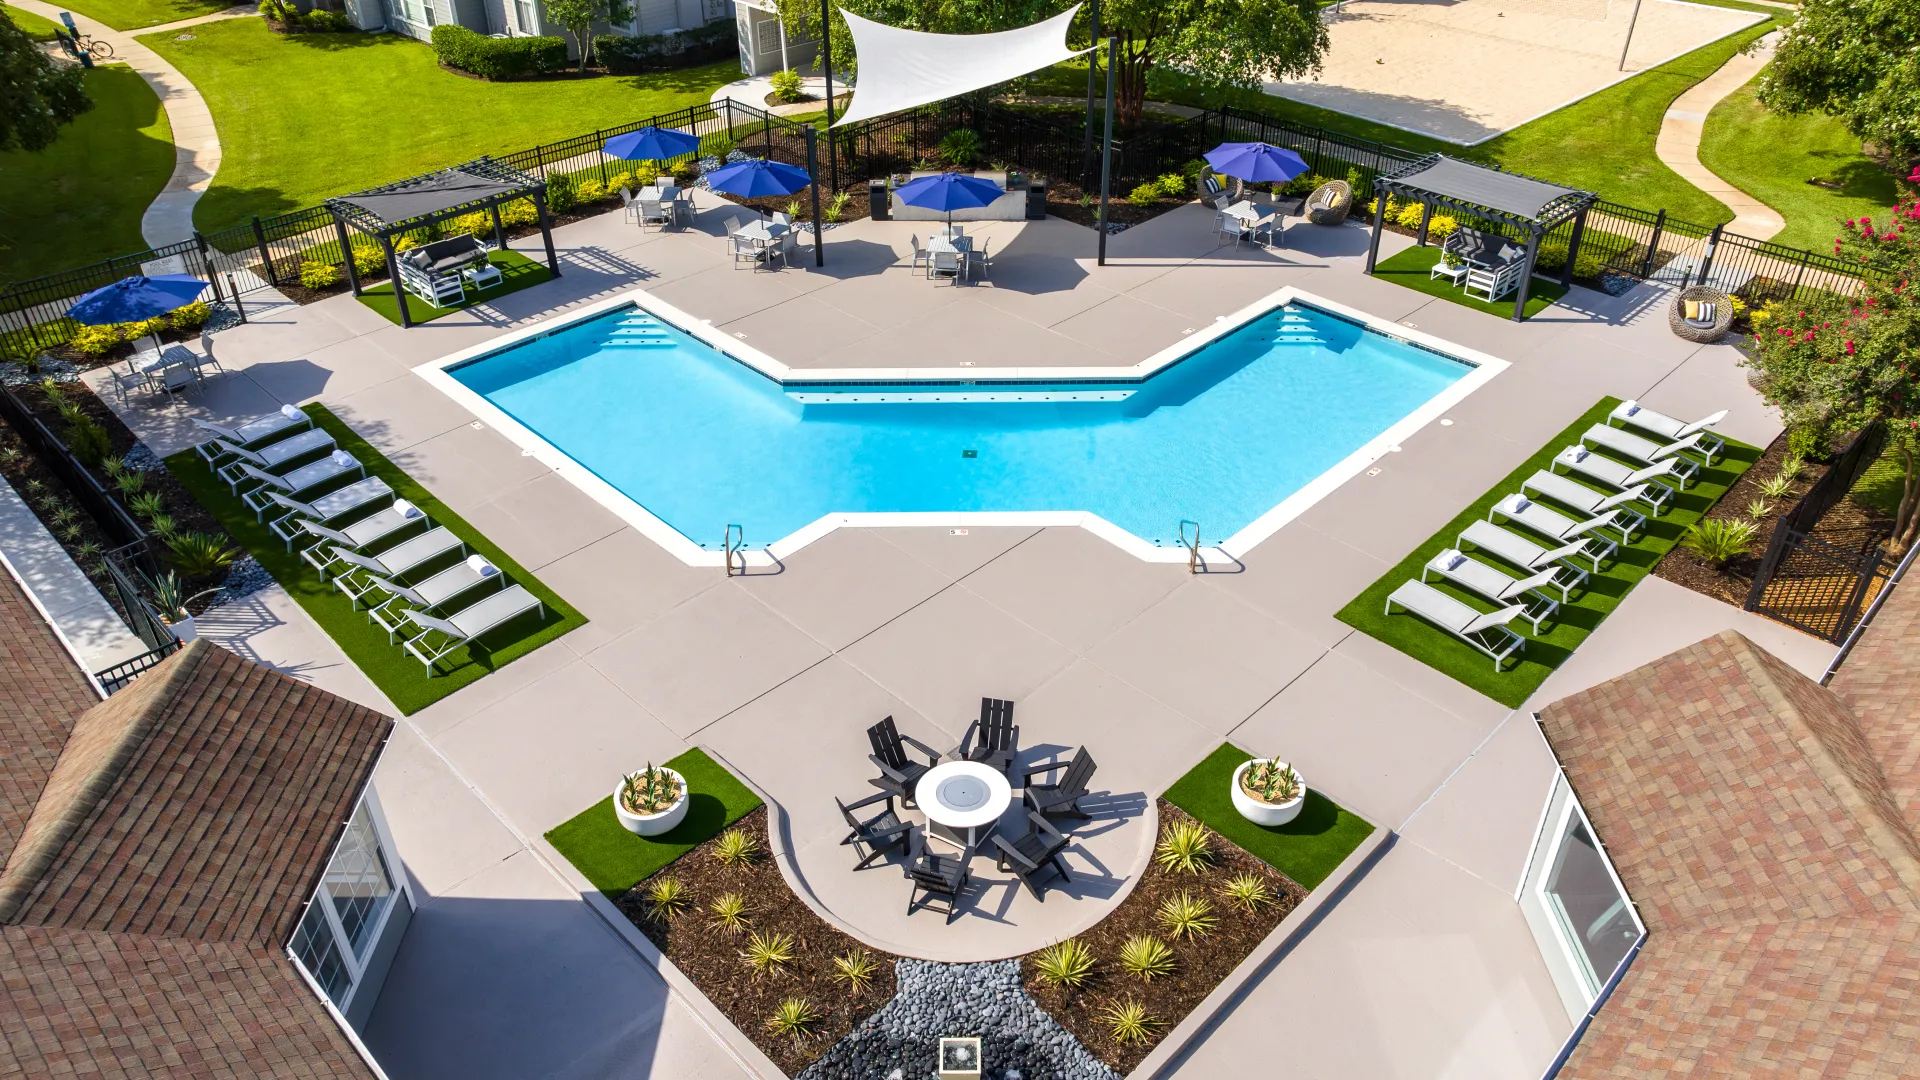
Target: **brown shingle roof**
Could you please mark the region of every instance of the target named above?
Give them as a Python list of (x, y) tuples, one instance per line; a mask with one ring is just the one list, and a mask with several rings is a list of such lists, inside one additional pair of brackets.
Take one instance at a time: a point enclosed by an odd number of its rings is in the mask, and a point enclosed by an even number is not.
[(201, 640), (195, 642), (71, 723), (64, 748), (51, 768), (0, 762), (6, 782), (22, 789), (38, 776), (43, 789), (0, 875), (0, 976), (8, 1006), (0, 1009), (0, 1039), (22, 1075), (367, 1077), (368, 1069), (289, 960), (284, 946), (375, 763), (392, 721)]
[(12, 576), (0, 569), (0, 863), (7, 858), (24, 829), (75, 719), (101, 699)]
[(1831, 688), (1854, 712), (1884, 772), (1908, 826), (1920, 832), (1920, 575), (1894, 589), (1831, 683)]
[(1920, 1070), (1920, 843), (1906, 823), (1860, 724), (1837, 698), (1735, 632), (1726, 632), (1550, 706), (1540, 717), (1544, 729), (1650, 932), (1643, 948), (1560, 1074), (1569, 1077), (1892, 1076)]

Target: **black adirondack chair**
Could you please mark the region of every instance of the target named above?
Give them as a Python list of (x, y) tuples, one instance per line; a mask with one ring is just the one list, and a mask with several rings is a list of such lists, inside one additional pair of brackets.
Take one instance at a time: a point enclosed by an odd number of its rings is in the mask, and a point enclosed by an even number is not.
[(993, 840), (998, 849), (998, 870), (1015, 874), (1038, 901), (1044, 902), (1042, 891), (1034, 880), (1050, 865), (1064, 882), (1071, 883), (1071, 877), (1062, 855), (1070, 841), (1041, 814), (1028, 809), (1029, 828), (1024, 836), (1011, 842), (995, 834)]
[[(1089, 792), (1087, 786), (1095, 771), (1096, 764), (1085, 747), (1080, 747), (1070, 761), (1029, 767), (1025, 772), (1024, 798), (1029, 808), (1049, 818), (1066, 816), (1086, 821), (1091, 816), (1079, 807), (1079, 800)], [(1065, 773), (1054, 784), (1034, 784), (1034, 777), (1063, 768)]]
[(906, 872), (910, 882), (910, 895), (907, 913), (911, 916), (919, 907), (928, 906), (935, 900), (944, 899), (948, 925), (956, 917), (959, 897), (969, 880), (967, 865), (974, 853), (971, 847), (954, 856), (929, 851), (924, 836), (917, 830), (911, 834), (911, 859)]
[(985, 763), (1004, 773), (1011, 765), (1016, 749), (1019, 728), (1013, 723), (1014, 701), (982, 697), (980, 717), (971, 723), (959, 745), (947, 756), (952, 760), (968, 760)]
[[(851, 830), (841, 844), (854, 846), (860, 858), (854, 869), (864, 869), (890, 851), (904, 847), (913, 826), (899, 818), (893, 804), (894, 795), (890, 792), (881, 792), (847, 805), (836, 797), (835, 801)], [(862, 821), (853, 811), (880, 803), (885, 803), (884, 810)]]
[[(889, 716), (867, 730), (873, 752), (868, 757), (881, 769), (882, 775), (869, 781), (875, 786), (900, 798), (904, 805), (915, 806), (913, 790), (920, 777), (939, 762), (939, 754), (929, 746), (898, 732), (893, 718)], [(924, 764), (909, 756), (906, 749), (908, 742), (928, 756)]]

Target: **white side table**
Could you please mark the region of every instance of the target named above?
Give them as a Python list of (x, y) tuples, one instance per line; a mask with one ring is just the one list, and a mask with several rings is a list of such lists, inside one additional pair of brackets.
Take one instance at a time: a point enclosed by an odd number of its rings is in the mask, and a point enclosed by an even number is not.
[(462, 270), (462, 276), (477, 292), (504, 280), (502, 274), (498, 267), (489, 262), (478, 266), (469, 267)]
[(1465, 263), (1455, 266), (1450, 265), (1443, 259), (1433, 266), (1430, 277), (1446, 277), (1452, 285), (1458, 286), (1470, 271), (1470, 266)]
[(929, 821), (928, 833), (964, 849), (978, 848), (983, 826), (989, 832), (1012, 803), (1011, 785), (1003, 773), (984, 763), (971, 761), (953, 761), (936, 766), (921, 777), (915, 788), (915, 801)]

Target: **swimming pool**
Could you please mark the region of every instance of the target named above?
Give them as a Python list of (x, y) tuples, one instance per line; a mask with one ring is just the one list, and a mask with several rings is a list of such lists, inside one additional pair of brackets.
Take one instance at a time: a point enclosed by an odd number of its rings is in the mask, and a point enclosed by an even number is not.
[(1140, 366), (1145, 374), (1072, 380), (991, 377), (864, 381), (806, 378), (658, 302), (629, 301), (436, 366), (441, 385), (526, 445), (555, 452), (589, 476), (602, 502), (626, 500), (695, 551), (719, 552), (729, 523), (743, 526), (749, 547), (791, 548), (837, 524), (1011, 522), (1087, 524), (1125, 533), (1128, 547), (1179, 552), (1184, 521), (1247, 548), (1312, 499), (1385, 453), (1392, 440), (1431, 418), (1488, 374), (1487, 362), (1364, 325), (1357, 314), (1283, 292)]

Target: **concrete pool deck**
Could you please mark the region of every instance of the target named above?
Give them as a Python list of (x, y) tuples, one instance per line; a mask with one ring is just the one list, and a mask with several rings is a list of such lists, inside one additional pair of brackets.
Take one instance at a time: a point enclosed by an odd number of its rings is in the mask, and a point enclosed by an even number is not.
[[(1762, 443), (1778, 430), (1725, 346), (1697, 346), (1672, 337), (1658, 287), (1615, 298), (1579, 289), (1533, 320), (1517, 325), (1360, 275), (1364, 231), (1296, 226), (1276, 252), (1215, 247), (1207, 213), (1187, 207), (1112, 238), (1113, 266), (1093, 267), (1091, 231), (1059, 222), (995, 225), (993, 286), (933, 286), (903, 266), (910, 224), (859, 222), (828, 232), (828, 273), (731, 269), (710, 208), (698, 233), (642, 233), (611, 214), (556, 230), (564, 277), (406, 332), (346, 297), (265, 311), (220, 337), (229, 374), (177, 410), (136, 403), (122, 414), (161, 453), (184, 445), (187, 414), (226, 419), (318, 399), (587, 615), (588, 625), (407, 719), (375, 781), (423, 904), (367, 1031), (392, 1077), (753, 1076), (731, 1041), (576, 899), (586, 885), (538, 837), (607, 793), (623, 768), (699, 745), (729, 762), (777, 803), (802, 885), (838, 922), (923, 955), (980, 955), (1066, 932), (1096, 916), (1145, 858), (1151, 821), (1136, 811), (1223, 739), (1296, 761), (1314, 785), (1398, 837), (1380, 861), (1176, 1069), (1182, 1076), (1218, 1076), (1260, 1048), (1288, 1045), (1313, 1077), (1537, 1077), (1572, 1029), (1512, 896), (1554, 768), (1525, 710), (1512, 712), (1334, 620), (1334, 611), (1602, 394), (1636, 397), (1676, 415), (1732, 408), (1722, 432)], [(1239, 572), (1198, 575), (1133, 559), (1077, 529), (846, 529), (795, 554), (777, 573), (731, 578), (675, 560), (430, 386), (411, 369), (522, 323), (642, 285), (791, 363), (994, 364), (1135, 362), (1203, 323), (1288, 284), (1510, 361), (1512, 367), (1457, 407), (1248, 553)], [(1091, 747), (1120, 822), (1072, 849), (1068, 861), (1108, 892), (1035, 904), (977, 861), (984, 916), (902, 918), (906, 883), (884, 869), (853, 873), (830, 797), (863, 794), (864, 727), (890, 711), (906, 730), (944, 750), (985, 695), (1013, 697), (1029, 748)], [(1832, 650), (1754, 617), (1650, 579), (1541, 693), (1563, 694), (1663, 652), (1665, 634), (1734, 627), (1810, 669)], [(362, 678), (291, 605), (253, 652), (323, 686)]]

